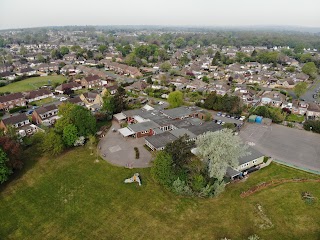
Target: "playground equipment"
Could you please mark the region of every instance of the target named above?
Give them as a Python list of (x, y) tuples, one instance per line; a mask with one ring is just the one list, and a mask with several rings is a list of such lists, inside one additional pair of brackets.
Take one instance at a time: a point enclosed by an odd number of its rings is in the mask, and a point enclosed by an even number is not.
[(141, 186), (141, 182), (139, 177), (139, 173), (135, 173), (132, 177), (124, 180), (124, 183), (129, 183), (138, 182), (139, 186)]

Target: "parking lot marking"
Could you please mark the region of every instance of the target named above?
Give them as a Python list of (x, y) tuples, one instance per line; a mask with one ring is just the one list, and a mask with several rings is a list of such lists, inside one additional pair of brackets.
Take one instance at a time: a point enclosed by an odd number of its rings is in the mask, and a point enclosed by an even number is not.
[(121, 147), (118, 145), (112, 147), (110, 147), (109, 150), (112, 154), (113, 153), (121, 150)]

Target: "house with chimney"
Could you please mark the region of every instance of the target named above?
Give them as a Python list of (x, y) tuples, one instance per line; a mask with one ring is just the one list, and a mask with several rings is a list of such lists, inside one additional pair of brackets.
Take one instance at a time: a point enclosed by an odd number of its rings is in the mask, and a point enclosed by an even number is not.
[(26, 100), (22, 93), (18, 92), (20, 93), (14, 93), (2, 96), (0, 96), (0, 110), (3, 110), (7, 111), (15, 107), (22, 106), (26, 106)]
[(90, 75), (86, 77), (81, 80), (81, 85), (86, 88), (93, 88), (102, 86), (102, 82), (100, 77), (97, 75)]
[(34, 110), (32, 114), (32, 122), (35, 124), (42, 124), (48, 126), (49, 126), (53, 125), (56, 121), (56, 120), (60, 118), (58, 115), (58, 108), (56, 105), (52, 104), (51, 105), (40, 107)]

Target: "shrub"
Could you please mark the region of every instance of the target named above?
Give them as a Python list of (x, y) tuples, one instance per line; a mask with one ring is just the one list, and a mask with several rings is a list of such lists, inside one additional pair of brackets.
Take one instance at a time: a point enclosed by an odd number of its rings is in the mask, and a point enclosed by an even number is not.
[(151, 169), (151, 173), (153, 177), (156, 181), (162, 185), (167, 187), (171, 187), (174, 178), (174, 174), (172, 166), (173, 162), (171, 155), (165, 152), (161, 151), (159, 152), (158, 152), (153, 163), (153, 165)]
[(310, 130), (316, 133), (320, 133), (320, 120), (309, 120), (305, 121), (305, 122), (303, 126), (305, 130), (310, 131)]
[(179, 195), (181, 195), (192, 196), (193, 194), (192, 189), (187, 185), (185, 181), (180, 180), (180, 178), (178, 178), (173, 182), (172, 187), (173, 192), (174, 192)]
[(139, 159), (139, 149), (136, 147), (134, 147), (135, 153), (135, 158), (138, 159)]
[(19, 111), (23, 109), (26, 109), (26, 106), (18, 106), (20, 107), (16, 107), (9, 110), (9, 113), (14, 113)]

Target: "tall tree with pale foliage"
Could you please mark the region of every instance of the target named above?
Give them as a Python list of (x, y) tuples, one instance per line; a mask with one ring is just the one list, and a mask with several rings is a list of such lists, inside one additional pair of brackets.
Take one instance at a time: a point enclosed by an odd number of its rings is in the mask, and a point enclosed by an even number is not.
[(168, 101), (170, 105), (170, 108), (174, 108), (179, 107), (183, 104), (183, 93), (179, 91), (173, 91), (175, 92), (171, 92), (168, 97)]
[(228, 167), (236, 168), (239, 164), (239, 158), (250, 154), (246, 151), (248, 146), (244, 145), (239, 137), (234, 135), (231, 129), (223, 129), (220, 131), (203, 133), (205, 134), (196, 141), (197, 151), (197, 155), (207, 162), (208, 166), (208, 173), (211, 178), (215, 178), (219, 181), (221, 181), (225, 175)]

